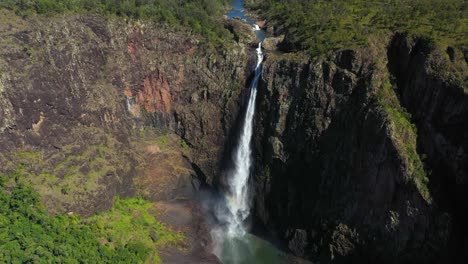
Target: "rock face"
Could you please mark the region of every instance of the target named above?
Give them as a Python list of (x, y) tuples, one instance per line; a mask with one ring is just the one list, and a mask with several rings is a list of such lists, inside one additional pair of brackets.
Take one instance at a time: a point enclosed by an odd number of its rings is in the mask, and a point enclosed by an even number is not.
[(439, 206), (450, 212), (453, 216), (454, 231), (450, 247), (452, 255), (459, 256), (460, 260), (466, 261), (468, 257), (468, 230), (466, 226), (468, 219), (465, 212), (468, 211), (468, 150), (468, 93), (467, 74), (468, 70), (466, 53), (449, 46), (445, 49), (435, 49), (432, 43), (423, 39), (397, 34), (390, 43), (388, 52), (389, 68), (393, 75), (398, 86), (402, 105), (413, 115), (413, 119), (418, 129), (418, 144), (419, 152), (426, 157), (426, 162), (431, 173), (430, 186), (434, 197), (439, 202)]
[[(262, 222), (284, 239), (291, 252), (319, 262), (382, 262), (386, 263), (415, 262), (433, 262), (446, 257), (448, 245), (457, 229), (450, 235), (453, 223), (464, 219), (454, 212), (466, 209), (466, 184), (461, 180), (466, 178), (467, 95), (457, 78), (447, 78), (434, 64), (436, 60), (445, 67), (456, 67), (448, 58), (438, 54), (438, 48), (416, 49), (424, 40), (416, 41), (407, 36), (397, 34), (389, 41), (375, 40), (367, 48), (341, 51), (328, 56), (310, 60), (271, 55), (265, 61), (259, 92), (257, 121), (255, 182), (256, 188), (256, 214)], [(457, 192), (459, 207), (454, 211), (442, 202), (449, 189)], [(444, 178), (453, 185), (446, 186), (445, 193), (437, 194), (438, 178)], [(409, 122), (398, 98), (413, 116), (417, 130)], [(435, 172), (425, 175), (421, 162), (424, 152), (427, 156), (425, 162), (426, 170)], [(397, 98), (394, 89), (402, 96)]]
[(277, 48), (284, 39), (285, 36), (283, 35), (276, 37), (269, 37), (265, 38), (265, 39), (262, 44), (262, 47), (267, 50), (276, 50)]
[(190, 162), (208, 183), (219, 170), (220, 162), (216, 157), (221, 156), (227, 134), (239, 108), (239, 98), (248, 74), (248, 48), (233, 41), (226, 44), (226, 50), (202, 49), (196, 37), (155, 24), (91, 15), (63, 15), (50, 18), (38, 16), (20, 17), (6, 10), (0, 10), (0, 51), (0, 172), (20, 171), (27, 176), (22, 178), (33, 183), (41, 194), (49, 210), (53, 212), (75, 211), (85, 215), (109, 208), (115, 195), (127, 195), (134, 192), (132, 181), (145, 150), (138, 150), (139, 131), (148, 126), (164, 131), (175, 131), (196, 154)]
[[(400, 34), (391, 37), (372, 40), (367, 48), (341, 51), (314, 59), (294, 55), (267, 53), (258, 93), (255, 139), (255, 214), (260, 222), (280, 237), (292, 253), (316, 262), (367, 263), (436, 262), (440, 260), (466, 260), (468, 232), (466, 228), (468, 157), (468, 98), (466, 88), (466, 56), (456, 49), (435, 47), (430, 41)], [(155, 24), (89, 15), (21, 18), (8, 11), (0, 10), (0, 172), (22, 172), (23, 178), (10, 178), (10, 182), (25, 180), (32, 183), (42, 196), (47, 208), (54, 213), (72, 211), (85, 215), (109, 208), (115, 195), (133, 195), (136, 185), (155, 200), (176, 198), (169, 191), (151, 192), (160, 185), (175, 186), (188, 196), (193, 194), (189, 185), (219, 184), (223, 153), (229, 153), (243, 94), (255, 62), (254, 53), (248, 46), (254, 39), (250, 28), (235, 21), (225, 23), (237, 41), (228, 42), (222, 50), (208, 49), (200, 45), (196, 37)], [(142, 137), (148, 127), (158, 131), (158, 135), (171, 130), (183, 139), (180, 147), (189, 148), (191, 154), (171, 153), (171, 146), (145, 143)], [(144, 159), (152, 171), (133, 182)], [(195, 183), (189, 181), (194, 170), (201, 180)], [(177, 144), (179, 137), (171, 137), (168, 144)], [(271, 49), (281, 41), (272, 39)]]

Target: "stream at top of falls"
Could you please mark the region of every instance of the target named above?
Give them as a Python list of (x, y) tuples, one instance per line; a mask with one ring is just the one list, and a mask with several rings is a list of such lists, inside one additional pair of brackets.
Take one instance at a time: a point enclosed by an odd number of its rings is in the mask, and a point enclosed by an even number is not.
[(241, 122), (239, 137), (236, 140), (234, 150), (232, 154), (233, 168), (227, 175), (227, 185), (225, 190), (223, 190), (224, 200), (224, 204), (215, 210), (216, 216), (220, 223), (220, 225), (213, 228), (211, 232), (214, 244), (213, 253), (225, 264), (249, 264), (253, 263), (257, 264), (270, 264), (281, 263), (279, 256), (279, 251), (270, 243), (249, 233), (247, 228), (244, 223), (250, 214), (252, 201), (252, 189), (249, 185), (249, 179), (253, 162), (251, 141), (252, 141), (255, 111), (255, 105), (258, 83), (261, 76), (262, 69), (263, 55), (261, 45), (266, 33), (257, 26), (252, 19), (246, 16), (242, 0), (234, 0), (230, 2), (232, 8), (228, 13), (228, 17), (232, 19), (236, 18), (250, 24), (255, 32), (259, 43), (256, 50), (257, 58), (257, 62), (254, 74), (254, 78), (248, 88), (248, 98), (245, 113)]

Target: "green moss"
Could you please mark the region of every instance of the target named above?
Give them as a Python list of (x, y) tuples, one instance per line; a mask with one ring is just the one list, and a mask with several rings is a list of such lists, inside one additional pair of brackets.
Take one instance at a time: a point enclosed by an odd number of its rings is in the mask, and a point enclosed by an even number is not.
[(422, 161), (417, 151), (416, 143), (417, 131), (416, 126), (411, 123), (411, 114), (407, 112), (404, 108), (400, 106), (398, 99), (390, 82), (387, 77), (382, 86), (378, 91), (377, 95), (378, 101), (387, 115), (391, 124), (392, 136), (396, 141), (397, 147), (402, 158), (407, 161), (407, 173), (415, 182), (418, 189), (423, 197), (429, 202), (431, 202), (431, 198), (428, 186), (429, 180)]

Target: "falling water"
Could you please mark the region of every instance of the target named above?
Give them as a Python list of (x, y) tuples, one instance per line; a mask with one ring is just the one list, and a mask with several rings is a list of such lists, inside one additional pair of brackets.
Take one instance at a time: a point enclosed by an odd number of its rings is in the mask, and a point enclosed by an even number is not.
[(232, 10), (227, 14), (230, 19), (234, 19), (238, 18), (252, 25), (257, 37), (260, 41), (256, 50), (257, 56), (257, 62), (253, 79), (248, 90), (248, 99), (246, 107), (245, 115), (241, 121), (241, 126), (235, 147), (232, 156), (233, 166), (226, 176), (224, 195), (224, 199), (213, 204), (210, 208), (215, 214), (218, 223), (212, 227), (211, 234), (213, 241), (213, 253), (225, 264), (272, 264), (283, 263), (279, 258), (279, 252), (272, 244), (267, 241), (248, 233), (248, 230), (244, 224), (250, 213), (252, 198), (252, 192), (249, 188), (249, 178), (253, 161), (251, 143), (253, 132), (253, 123), (255, 111), (255, 104), (257, 93), (257, 86), (261, 76), (263, 57), (261, 41), (266, 37), (266, 33), (250, 18), (245, 13), (245, 9), (243, 5), (243, 0), (231, 0), (230, 3)]
[[(257, 56), (257, 62), (253, 79), (249, 88), (249, 95), (244, 119), (242, 121), (240, 134), (233, 153), (233, 168), (227, 176), (227, 184), (225, 192), (225, 203), (215, 210), (216, 215), (221, 225), (213, 229), (211, 233), (214, 241), (214, 253), (225, 263), (245, 263), (241, 258), (248, 256), (248, 262), (257, 259), (259, 254), (268, 255), (261, 252), (270, 252), (270, 247), (260, 240), (253, 237), (247, 233), (244, 222), (250, 214), (251, 198), (248, 182), (252, 165), (252, 157), (251, 142), (253, 131), (253, 123), (255, 111), (255, 104), (257, 92), (257, 86), (261, 75), (263, 55), (260, 41), (256, 50)], [(253, 30), (259, 30), (257, 25)]]
[(248, 182), (252, 160), (251, 141), (253, 130), (253, 119), (255, 111), (255, 103), (258, 83), (262, 69), (261, 69), (263, 58), (261, 47), (261, 41), (256, 49), (257, 55), (257, 63), (254, 78), (249, 88), (250, 94), (247, 106), (245, 117), (243, 121), (242, 128), (238, 143), (234, 153), (234, 169), (232, 175), (229, 175), (228, 184), (228, 202), (227, 206), (230, 212), (230, 217), (227, 218), (227, 234), (230, 236), (241, 236), (245, 234), (243, 223), (250, 213), (250, 196)]

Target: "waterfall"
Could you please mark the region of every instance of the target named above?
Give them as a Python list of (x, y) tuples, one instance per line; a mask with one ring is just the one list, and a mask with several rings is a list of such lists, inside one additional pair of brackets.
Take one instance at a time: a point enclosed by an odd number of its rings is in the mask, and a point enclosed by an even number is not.
[[(244, 223), (250, 213), (250, 209), (252, 201), (252, 197), (248, 182), (253, 161), (251, 143), (253, 132), (253, 125), (258, 82), (261, 76), (263, 59), (262, 46), (262, 42), (260, 41), (256, 50), (257, 58), (257, 62), (253, 79), (248, 90), (249, 94), (244, 118), (241, 122), (241, 129), (232, 154), (233, 167), (226, 175), (226, 183), (224, 191), (224, 202), (216, 203), (213, 210), (219, 223), (211, 229), (211, 234), (213, 241), (213, 252), (223, 263), (228, 264), (247, 263), (239, 260), (247, 256), (253, 257), (256, 254), (250, 251), (251, 247), (249, 244), (252, 239), (248, 234)], [(252, 27), (259, 39), (263, 40), (263, 35), (259, 27), (256, 25)]]
[(227, 218), (227, 236), (243, 236), (245, 233), (243, 222), (248, 216), (250, 212), (250, 196), (248, 183), (252, 161), (251, 139), (253, 132), (253, 121), (255, 110), (255, 103), (256, 99), (258, 82), (261, 75), (262, 67), (263, 55), (260, 42), (256, 50), (257, 54), (257, 65), (256, 65), (254, 78), (250, 85), (249, 90), (250, 93), (246, 111), (245, 118), (243, 121), (240, 135), (234, 153), (234, 168), (228, 179), (228, 189), (229, 187), (227, 198), (228, 202), (227, 206), (230, 214)]

